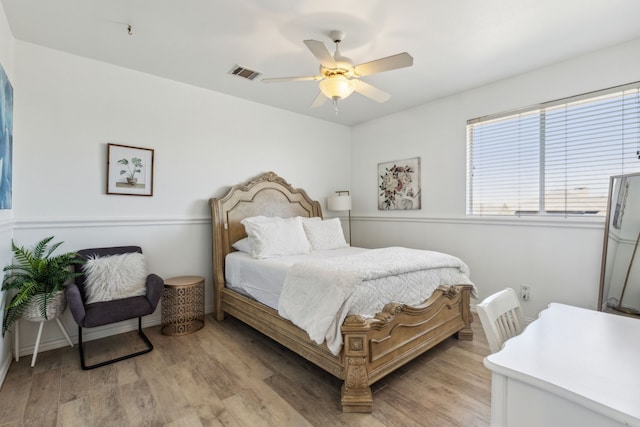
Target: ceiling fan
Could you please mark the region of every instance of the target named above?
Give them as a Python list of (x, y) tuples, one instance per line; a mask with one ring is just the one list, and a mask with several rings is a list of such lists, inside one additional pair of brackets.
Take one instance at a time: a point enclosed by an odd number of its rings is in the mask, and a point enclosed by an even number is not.
[(335, 52), (332, 56), (323, 42), (314, 40), (304, 40), (305, 44), (320, 63), (320, 74), (311, 76), (269, 78), (261, 79), (266, 83), (294, 81), (305, 81), (312, 80), (319, 81), (320, 92), (311, 104), (311, 107), (318, 107), (324, 104), (327, 99), (332, 99), (337, 113), (337, 102), (351, 95), (354, 91), (378, 102), (386, 102), (392, 95), (361, 80), (360, 77), (413, 65), (413, 57), (405, 52), (364, 63), (354, 66), (351, 59), (342, 55), (339, 50), (339, 45), (345, 37), (345, 32), (334, 30), (329, 34), (335, 45)]

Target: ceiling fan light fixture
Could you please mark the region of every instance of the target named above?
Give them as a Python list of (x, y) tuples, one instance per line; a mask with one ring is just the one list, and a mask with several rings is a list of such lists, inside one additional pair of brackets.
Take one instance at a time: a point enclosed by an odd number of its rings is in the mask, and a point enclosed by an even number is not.
[(352, 94), (355, 89), (355, 85), (353, 81), (340, 74), (326, 77), (325, 79), (320, 82), (319, 86), (321, 91), (326, 97), (335, 101), (344, 99)]
[(319, 63), (319, 75), (307, 76), (271, 78), (262, 79), (263, 83), (294, 81), (307, 81), (311, 80), (320, 81), (319, 86), (320, 91), (314, 99), (310, 106), (313, 108), (322, 106), (328, 98), (333, 101), (336, 113), (338, 109), (338, 101), (345, 99), (355, 91), (362, 95), (379, 103), (386, 102), (392, 95), (367, 83), (359, 78), (374, 74), (406, 67), (413, 66), (413, 58), (406, 52), (354, 65), (351, 59), (341, 54), (339, 47), (346, 34), (341, 31), (335, 30), (330, 33), (331, 40), (336, 44), (333, 56), (322, 41), (310, 39), (303, 40), (306, 46)]

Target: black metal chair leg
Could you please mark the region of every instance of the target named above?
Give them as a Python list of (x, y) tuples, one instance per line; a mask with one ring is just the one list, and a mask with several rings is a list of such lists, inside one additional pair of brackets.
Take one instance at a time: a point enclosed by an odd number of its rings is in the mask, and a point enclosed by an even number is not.
[(81, 366), (83, 370), (88, 370), (93, 369), (114, 363), (148, 353), (154, 349), (153, 345), (148, 338), (144, 333), (141, 326), (141, 316), (138, 319), (138, 334), (146, 344), (148, 347), (140, 351), (102, 362), (95, 364), (91, 365), (87, 365), (85, 361), (83, 344), (82, 339), (82, 328), (83, 327), (79, 326), (79, 350), (80, 356)]

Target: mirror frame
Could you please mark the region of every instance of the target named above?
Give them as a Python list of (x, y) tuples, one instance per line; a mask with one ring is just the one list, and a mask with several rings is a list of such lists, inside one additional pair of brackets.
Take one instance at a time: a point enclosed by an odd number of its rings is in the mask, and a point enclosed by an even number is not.
[(603, 245), (601, 265), (600, 279), (598, 296), (597, 311), (603, 311), (604, 309), (603, 304), (604, 290), (606, 271), (606, 265), (611, 218), (613, 202), (612, 197), (614, 188), (613, 186), (616, 179), (635, 177), (640, 177), (640, 173), (630, 173), (628, 174), (614, 175), (610, 177), (608, 195), (607, 204), (607, 208), (603, 239)]

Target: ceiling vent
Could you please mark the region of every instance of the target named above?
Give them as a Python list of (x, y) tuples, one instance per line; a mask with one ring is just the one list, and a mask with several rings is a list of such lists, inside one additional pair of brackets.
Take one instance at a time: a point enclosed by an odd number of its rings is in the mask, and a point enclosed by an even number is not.
[(236, 75), (243, 78), (250, 80), (253, 80), (262, 74), (258, 72), (238, 65), (236, 65), (230, 72), (230, 74)]

